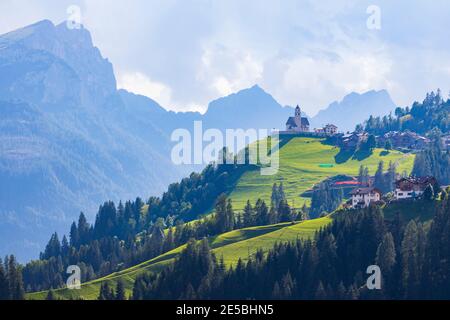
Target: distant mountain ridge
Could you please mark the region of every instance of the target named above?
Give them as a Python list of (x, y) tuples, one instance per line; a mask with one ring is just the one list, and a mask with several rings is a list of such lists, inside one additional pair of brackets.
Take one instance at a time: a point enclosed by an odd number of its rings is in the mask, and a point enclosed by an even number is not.
[(394, 111), (396, 106), (389, 94), (386, 90), (375, 91), (375, 89), (361, 94), (353, 92), (345, 96), (340, 102), (336, 101), (332, 103), (326, 108), (322, 110), (315, 116), (311, 119), (312, 127), (321, 127), (329, 123), (337, 125), (340, 131), (353, 131), (356, 125), (362, 122), (371, 116), (382, 116)]
[(261, 128), (272, 129), (274, 128), (279, 129), (284, 128), (287, 118), (293, 115), (294, 111), (293, 107), (283, 107), (269, 94), (263, 90), (260, 86), (254, 85), (253, 87), (243, 90), (225, 97), (214, 100), (208, 106), (207, 112), (204, 114), (203, 119), (208, 126), (221, 129), (230, 128), (239, 128), (246, 129), (253, 128), (257, 129)]

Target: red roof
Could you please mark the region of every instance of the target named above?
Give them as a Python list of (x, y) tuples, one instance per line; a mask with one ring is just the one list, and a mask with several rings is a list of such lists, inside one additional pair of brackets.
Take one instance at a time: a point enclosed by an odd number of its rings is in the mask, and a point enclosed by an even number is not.
[(357, 181), (339, 181), (341, 182), (336, 182), (335, 185), (357, 185), (361, 184)]

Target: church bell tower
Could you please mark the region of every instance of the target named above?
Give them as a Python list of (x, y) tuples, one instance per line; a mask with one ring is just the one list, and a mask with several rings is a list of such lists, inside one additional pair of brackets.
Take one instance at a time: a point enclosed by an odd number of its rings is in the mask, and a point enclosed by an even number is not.
[(300, 120), (301, 118), (301, 110), (299, 106), (297, 105), (296, 109), (295, 110), (295, 118)]

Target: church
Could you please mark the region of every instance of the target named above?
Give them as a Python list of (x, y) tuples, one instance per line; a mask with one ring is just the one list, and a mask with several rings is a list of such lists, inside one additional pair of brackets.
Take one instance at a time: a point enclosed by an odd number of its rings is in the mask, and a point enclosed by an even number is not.
[(309, 122), (307, 118), (301, 116), (301, 110), (299, 106), (297, 105), (295, 109), (295, 116), (293, 117), (289, 117), (286, 123), (286, 131), (291, 132), (309, 132), (309, 126), (310, 126)]

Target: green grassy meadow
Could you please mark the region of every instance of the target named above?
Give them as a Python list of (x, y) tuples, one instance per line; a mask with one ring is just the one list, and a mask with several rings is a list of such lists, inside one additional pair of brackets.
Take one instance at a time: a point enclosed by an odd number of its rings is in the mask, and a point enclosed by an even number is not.
[(280, 167), (277, 174), (270, 176), (262, 176), (258, 170), (244, 173), (237, 183), (230, 196), (233, 201), (233, 207), (237, 210), (242, 210), (249, 199), (253, 202), (259, 198), (269, 203), (273, 184), (283, 182), (285, 193), (290, 205), (296, 208), (301, 207), (306, 200), (308, 204), (310, 199), (301, 197), (302, 193), (310, 188), (315, 184), (331, 176), (340, 174), (357, 175), (360, 165), (368, 166), (371, 176), (376, 172), (379, 161), (384, 161), (386, 169), (390, 161), (397, 163), (397, 173), (405, 170), (409, 173), (413, 166), (415, 156), (411, 154), (405, 154), (395, 150), (388, 152), (383, 149), (375, 149), (371, 155), (363, 159), (356, 159), (351, 157), (342, 159), (339, 148), (323, 144), (321, 139), (316, 138), (294, 137), (287, 142), (281, 141), (282, 146), (279, 151), (280, 159)]
[[(295, 241), (297, 239), (304, 239), (311, 238), (315, 232), (329, 224), (333, 220), (329, 217), (324, 217), (318, 219), (310, 220), (294, 224), (290, 223), (283, 223), (274, 225), (253, 227), (233, 231), (216, 236), (209, 239), (211, 247), (218, 258), (223, 257), (224, 261), (227, 266), (234, 266), (240, 258), (245, 261), (255, 253), (257, 249), (261, 249), (265, 252), (269, 251), (277, 242)], [(127, 295), (131, 295), (133, 284), (136, 276), (145, 272), (158, 272), (169, 265), (185, 247), (184, 245), (138, 265), (132, 267), (96, 280), (83, 284), (80, 290), (59, 289), (54, 291), (56, 297), (62, 299), (96, 299), (98, 295), (101, 283), (108, 282), (111, 286), (115, 287), (117, 279), (121, 279), (124, 282)], [(27, 295), (27, 299), (40, 300), (45, 299), (47, 292), (31, 293)]]
[[(384, 161), (386, 165), (391, 161), (397, 164), (397, 172), (405, 171), (410, 172), (414, 161), (414, 155), (393, 151), (388, 152), (382, 149), (375, 149), (372, 154), (357, 158), (347, 154), (342, 154), (338, 148), (323, 144), (321, 139), (315, 138), (293, 137), (280, 141), (280, 167), (277, 174), (270, 176), (262, 176), (259, 170), (252, 170), (244, 173), (238, 181), (236, 186), (229, 195), (233, 202), (233, 206), (236, 211), (242, 210), (248, 198), (253, 202), (260, 198), (270, 203), (271, 192), (273, 183), (283, 182), (285, 193), (290, 205), (296, 208), (300, 207), (310, 199), (301, 197), (302, 193), (328, 177), (340, 174), (357, 175), (361, 165), (367, 166), (373, 176), (380, 160)], [(240, 259), (246, 262), (259, 248), (266, 252), (278, 242), (284, 242), (310, 238), (319, 230), (331, 222), (330, 216), (296, 223), (283, 223), (274, 225), (253, 227), (233, 231), (209, 238), (211, 247), (218, 258), (223, 258), (226, 266), (232, 266)], [(55, 297), (65, 299), (96, 299), (102, 282), (109, 282), (114, 288), (119, 278), (124, 282), (127, 295), (131, 295), (132, 288), (136, 276), (145, 272), (158, 272), (169, 265), (185, 247), (184, 245), (173, 250), (135, 266), (83, 284), (80, 290), (59, 289), (54, 291)], [(45, 299), (47, 292), (29, 293), (27, 299)]]

